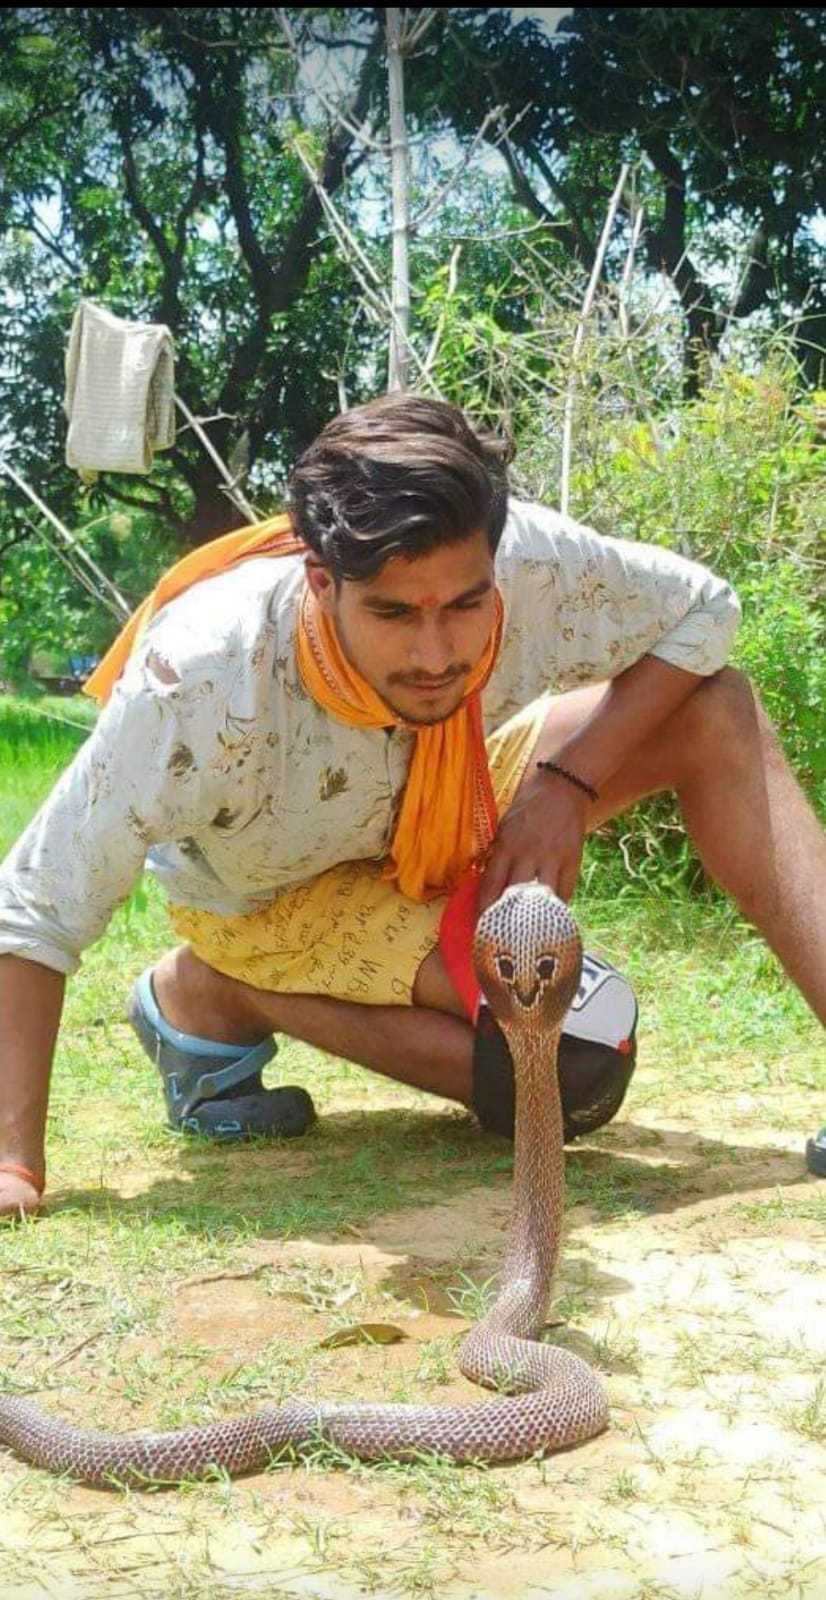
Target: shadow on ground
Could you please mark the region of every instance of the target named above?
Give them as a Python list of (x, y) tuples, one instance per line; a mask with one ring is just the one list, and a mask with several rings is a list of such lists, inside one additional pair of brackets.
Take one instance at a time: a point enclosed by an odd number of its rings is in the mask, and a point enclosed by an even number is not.
[[(175, 1158), (178, 1174), (157, 1175), (157, 1147), (147, 1154), (156, 1163), (134, 1194), (127, 1167), (122, 1186), (61, 1187), (47, 1197), (43, 1216), (69, 1211), (114, 1217), (140, 1216), (142, 1223), (175, 1211), (179, 1225), (198, 1233), (237, 1229), (242, 1216), (244, 1236), (264, 1239), (302, 1236), (328, 1239), (349, 1226), (365, 1227), (373, 1218), (429, 1205), (447, 1204), (472, 1191), (490, 1191), (506, 1206), (510, 1190), (513, 1150), (510, 1142), (481, 1133), (472, 1117), (457, 1113), (382, 1110), (324, 1115), (309, 1134), (294, 1140), (218, 1147), (170, 1135), (167, 1158)], [(571, 1230), (577, 1232), (577, 1206), (589, 1207), (588, 1224), (637, 1211), (647, 1215), (668, 1214), (703, 1200), (812, 1185), (800, 1155), (772, 1144), (744, 1144), (662, 1126), (656, 1130), (623, 1121), (594, 1139), (566, 1147), (567, 1191)]]

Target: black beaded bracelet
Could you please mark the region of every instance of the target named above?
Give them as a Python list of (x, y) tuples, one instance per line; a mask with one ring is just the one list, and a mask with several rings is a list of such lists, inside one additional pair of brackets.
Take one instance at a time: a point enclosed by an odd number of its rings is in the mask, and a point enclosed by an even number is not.
[(539, 760), (535, 763), (539, 769), (546, 770), (560, 775), (586, 794), (593, 802), (597, 802), (599, 798), (598, 792), (588, 783), (564, 767), (550, 760)]

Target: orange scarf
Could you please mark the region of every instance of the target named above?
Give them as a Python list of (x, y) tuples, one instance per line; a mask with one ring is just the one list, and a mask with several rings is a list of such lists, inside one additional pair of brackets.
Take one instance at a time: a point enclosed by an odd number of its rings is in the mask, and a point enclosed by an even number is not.
[[(469, 679), (464, 700), (446, 721), (422, 727), (408, 724), (390, 708), (344, 657), (332, 620), (318, 605), (308, 584), (301, 601), (297, 634), (297, 658), (302, 682), (315, 701), (339, 721), (357, 727), (406, 727), (416, 732), (416, 743), (384, 877), (394, 881), (405, 896), (422, 903), (450, 890), (491, 845), (497, 823), (497, 810), (490, 780), (483, 731), (480, 696), (494, 666), (501, 641), (503, 610), (501, 596), (496, 593), (496, 620), (489, 644)], [(157, 611), (197, 581), (213, 575), (246, 558), (268, 554), (279, 556), (305, 552), (307, 547), (293, 532), (290, 516), (282, 514), (258, 525), (238, 530), (193, 551), (169, 569), (135, 613), (84, 686), (84, 691), (104, 705), (134, 648)]]

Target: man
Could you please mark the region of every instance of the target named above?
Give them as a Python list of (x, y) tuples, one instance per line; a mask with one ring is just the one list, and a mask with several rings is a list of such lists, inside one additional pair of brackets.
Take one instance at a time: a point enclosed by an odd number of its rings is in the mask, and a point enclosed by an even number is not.
[[(314, 1115), (309, 1097), (291, 1088), (263, 1091), (259, 1072), (279, 1031), (476, 1110), (485, 1126), (506, 1132), (513, 1105), (507, 1053), (486, 1024), (474, 1030), (438, 940), (447, 891), (481, 868), (478, 911), (511, 884), (536, 878), (571, 898), (587, 832), (647, 794), (672, 789), (703, 864), (762, 932), (820, 1019), (826, 1021), (826, 840), (747, 681), (726, 665), (739, 608), (728, 586), (702, 567), (657, 548), (601, 537), (541, 507), (507, 500), (506, 447), (471, 430), (460, 411), (420, 397), (393, 394), (335, 419), (299, 461), (291, 481), (291, 516), (196, 551), (161, 584), (90, 686), (107, 702), (94, 732), (0, 871), (0, 1213), (35, 1209), (44, 1185), (43, 1142), (50, 1069), (66, 980), (148, 859), (169, 894), (172, 925), (184, 941), (137, 984), (129, 1015), (162, 1075), (171, 1122), (218, 1134), (234, 1121), (240, 1131), (300, 1132)], [(597, 1122), (616, 1110), (629, 1072), (591, 1084)], [(578, 1086), (575, 1062), (565, 1109), (576, 1118)]]

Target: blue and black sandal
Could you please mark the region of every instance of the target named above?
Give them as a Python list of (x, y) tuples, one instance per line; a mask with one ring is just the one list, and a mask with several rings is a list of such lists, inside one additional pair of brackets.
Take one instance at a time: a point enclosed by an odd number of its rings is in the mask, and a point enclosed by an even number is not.
[(806, 1147), (806, 1159), (808, 1170), (813, 1174), (820, 1177), (826, 1177), (826, 1126), (815, 1137), (808, 1139)]
[(312, 1099), (303, 1088), (292, 1086), (264, 1089), (260, 1071), (277, 1053), (276, 1043), (270, 1036), (251, 1048), (198, 1038), (176, 1029), (163, 1018), (155, 997), (150, 968), (135, 983), (126, 1014), (143, 1048), (160, 1073), (170, 1129), (193, 1132), (224, 1142), (257, 1137), (295, 1137), (304, 1134), (317, 1117)]

